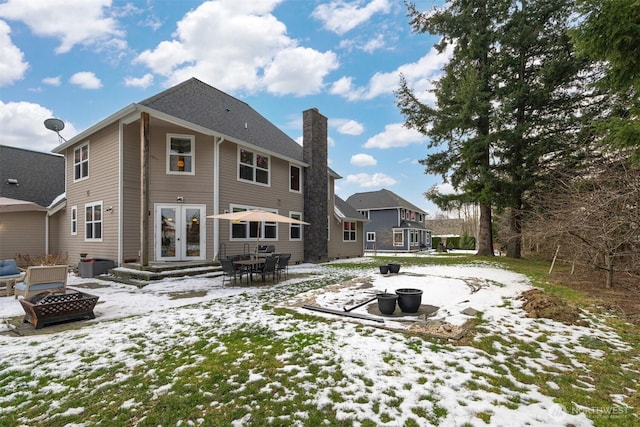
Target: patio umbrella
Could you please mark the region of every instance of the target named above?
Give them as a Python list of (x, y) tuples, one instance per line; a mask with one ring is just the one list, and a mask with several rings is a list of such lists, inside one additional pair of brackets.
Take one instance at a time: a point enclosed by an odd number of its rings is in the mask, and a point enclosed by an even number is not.
[[(309, 223), (275, 213), (262, 210), (255, 209), (253, 210), (248, 210), (222, 214), (209, 215), (205, 218), (224, 219), (238, 222), (242, 221), (249, 222), (260, 222), (258, 223), (270, 222), (294, 224), (309, 225)], [(257, 251), (259, 240), (259, 232), (256, 242), (256, 251)]]
[(0, 197), (0, 213), (15, 212), (38, 211), (46, 211), (47, 209), (35, 203), (28, 201), (19, 200), (5, 197)]

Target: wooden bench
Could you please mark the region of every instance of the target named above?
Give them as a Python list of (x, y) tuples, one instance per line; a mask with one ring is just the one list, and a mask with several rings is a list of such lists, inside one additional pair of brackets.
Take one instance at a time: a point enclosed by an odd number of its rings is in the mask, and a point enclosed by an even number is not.
[(21, 295), (26, 298), (30, 298), (32, 296), (45, 291), (50, 291), (65, 292), (67, 283), (68, 265), (55, 265), (53, 266), (31, 266), (27, 268), (24, 280), (20, 282), (16, 282), (14, 287), (16, 300)]

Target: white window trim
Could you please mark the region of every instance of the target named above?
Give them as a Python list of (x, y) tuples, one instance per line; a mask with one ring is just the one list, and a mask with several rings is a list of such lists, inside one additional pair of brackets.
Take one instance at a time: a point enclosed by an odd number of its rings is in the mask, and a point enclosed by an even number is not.
[[(195, 161), (196, 157), (195, 150), (195, 135), (182, 134), (168, 133), (166, 135), (166, 174), (173, 175), (195, 175)], [(189, 139), (191, 146), (191, 171), (170, 171), (171, 147), (171, 138)]]
[[(88, 179), (90, 175), (90, 167), (89, 169), (90, 163), (89, 165), (90, 159), (90, 145), (88, 140), (86, 143), (81, 144), (76, 148), (74, 149), (73, 154), (73, 183), (83, 181)], [(87, 169), (87, 176), (78, 178), (76, 180), (75, 173), (76, 164), (75, 159), (75, 152), (79, 150), (81, 151), (83, 147), (87, 146), (87, 158), (86, 162), (88, 166)], [(81, 164), (84, 162), (82, 161), (79, 163)]]
[[(343, 242), (348, 242), (350, 243), (359, 241), (358, 240), (358, 225), (356, 221), (345, 221), (343, 222), (342, 231), (342, 236)], [(353, 233), (354, 237), (354, 239), (346, 239), (344, 238), (345, 232), (344, 225), (345, 223), (354, 224), (355, 224), (355, 229), (351, 231), (350, 229), (348, 232), (349, 234)]]
[(376, 240), (376, 232), (367, 232), (366, 235), (367, 242), (375, 242)]
[[(403, 247), (405, 246), (404, 241), (404, 230), (393, 230), (393, 234), (392, 236), (393, 240), (392, 240), (394, 248), (395, 247)], [(396, 243), (395, 235), (397, 234), (400, 234), (402, 238), (400, 242), (398, 243)]]
[[(279, 232), (278, 223), (270, 223), (260, 222), (260, 238), (250, 236), (249, 221), (229, 221), (229, 240), (236, 242), (256, 242), (256, 238), (261, 242), (265, 241), (274, 242), (278, 241)], [(235, 204), (231, 204), (229, 212), (235, 212), (235, 209), (248, 210), (257, 209), (278, 214), (278, 211), (273, 209), (268, 208)], [(240, 238), (233, 238), (233, 224), (234, 225), (244, 224), (247, 229), (247, 233), (248, 237)], [(265, 226), (268, 225), (274, 224), (275, 228), (275, 238), (265, 238)]]
[(71, 235), (77, 235), (78, 227), (78, 212), (77, 205), (73, 205), (75, 206), (71, 206), (71, 225), (70, 232), (71, 230)]
[[(271, 156), (262, 153), (254, 150), (251, 150), (241, 146), (238, 146), (237, 151), (237, 181), (245, 183), (249, 183), (265, 187), (270, 187), (271, 180), (272, 174), (272, 167)], [(251, 180), (245, 179), (241, 177), (240, 169), (241, 165), (250, 166), (242, 162), (241, 161), (241, 152), (242, 150), (253, 153), (254, 157), (254, 163), (251, 167), (253, 168), (253, 179)], [(256, 169), (266, 170), (262, 168), (258, 168), (256, 164), (258, 155), (267, 158), (268, 162), (268, 169), (266, 169), (268, 175), (267, 183), (264, 183), (256, 181)]]
[(297, 190), (293, 189), (291, 186), (291, 176), (289, 178), (289, 191), (295, 193), (301, 194), (303, 189), (303, 185), (302, 181), (303, 177), (303, 172), (302, 167), (299, 166), (291, 163), (289, 165), (289, 175), (291, 175), (291, 169), (291, 168), (295, 167), (299, 170), (298, 179), (298, 185), (299, 189)]
[[(289, 231), (289, 240), (292, 241), (301, 241), (303, 236), (303, 228), (302, 230), (303, 225), (301, 224), (290, 224)], [(302, 221), (303, 220), (303, 216), (301, 212), (291, 211), (289, 213), (289, 217), (292, 218), (298, 219)], [(297, 228), (301, 231), (299, 233), (300, 237), (298, 238), (293, 238), (291, 234), (291, 229), (295, 227)]]
[[(104, 234), (104, 206), (103, 201), (95, 201), (97, 202), (86, 203), (84, 211), (85, 215), (84, 226), (83, 235), (84, 233), (84, 240), (87, 242), (102, 242)], [(101, 238), (87, 238), (86, 227), (87, 229), (87, 220), (86, 213), (87, 207), (94, 207), (96, 206), (100, 206), (101, 216), (100, 222), (101, 226)], [(98, 221), (93, 221), (94, 223)]]

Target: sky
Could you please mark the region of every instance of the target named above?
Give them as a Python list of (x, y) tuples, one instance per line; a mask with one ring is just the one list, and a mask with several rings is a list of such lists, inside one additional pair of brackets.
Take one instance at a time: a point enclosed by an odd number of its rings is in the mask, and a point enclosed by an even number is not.
[[(559, 372), (581, 371), (579, 376), (570, 386), (576, 401), (602, 405), (602, 393), (594, 393), (590, 369), (579, 360), (589, 357), (600, 364), (604, 351), (625, 353), (631, 347), (594, 315), (583, 315), (586, 326), (568, 325), (551, 320), (527, 318), (518, 295), (532, 287), (526, 276), (485, 264), (446, 266), (401, 266), (400, 274), (383, 276), (372, 269), (334, 269), (331, 264), (370, 262), (366, 257), (321, 265), (303, 264), (291, 266), (289, 279), (270, 286), (222, 286), (222, 277), (195, 276), (155, 281), (142, 288), (105, 281), (100, 278), (80, 278), (70, 273), (68, 286), (98, 296), (94, 320), (80, 320), (78, 329), (50, 331), (22, 336), (11, 333), (0, 334), (0, 359), (13, 361), (0, 367), (5, 390), (20, 390), (2, 397), (4, 414), (23, 413), (22, 408), (43, 406), (43, 413), (53, 420), (76, 414), (91, 416), (90, 410), (62, 400), (48, 404), (42, 393), (52, 391), (64, 397), (66, 384), (74, 384), (69, 396), (88, 394), (100, 401), (95, 384), (125, 381), (149, 361), (184, 358), (190, 362), (184, 368), (199, 368), (200, 361), (185, 343), (208, 343), (211, 349), (224, 352), (225, 345), (220, 338), (239, 329), (264, 328), (267, 335), (286, 342), (299, 340), (300, 333), (315, 337), (305, 348), (315, 367), (299, 364), (300, 358), (285, 348), (281, 357), (282, 369), (264, 372), (257, 368), (250, 373), (249, 380), (264, 383), (264, 388), (278, 390), (279, 376), (295, 373), (304, 396), (290, 388), (282, 399), (316, 402), (319, 408), (328, 403), (342, 420), (370, 419), (377, 425), (405, 425), (418, 407), (431, 414), (435, 403), (443, 410), (438, 426), (488, 425), (478, 414), (492, 414), (490, 425), (567, 426), (594, 426), (585, 414), (598, 408), (577, 405), (580, 410), (568, 409), (557, 403), (552, 391), (567, 387), (565, 376), (557, 377)], [(475, 340), (500, 335), (491, 353), (468, 345), (452, 345), (442, 341), (415, 339), (403, 334), (414, 322), (415, 314), (383, 319), (385, 324), (306, 310), (300, 302), (340, 310), (371, 298), (371, 293), (407, 288), (423, 289), (422, 303), (438, 307), (432, 319), (458, 326), (470, 318), (461, 312), (468, 307), (481, 311), (485, 328), (476, 330)], [(175, 393), (173, 386), (180, 383), (181, 370), (176, 370), (171, 377), (148, 375), (138, 397), (121, 403), (116, 396), (107, 395), (91, 409), (121, 405), (127, 410), (164, 393)], [(6, 321), (24, 314), (20, 302), (11, 297), (0, 297), (0, 331), (13, 328)], [(232, 385), (227, 402), (210, 402), (214, 406), (241, 402), (244, 385), (231, 376), (226, 379)], [(37, 365), (37, 378), (52, 378), (51, 383), (43, 383), (38, 387), (25, 387), (24, 375), (11, 372), (30, 372)], [(244, 425), (260, 414), (260, 405), (237, 404), (248, 409), (247, 420), (241, 419), (234, 425)], [(304, 282), (310, 276), (332, 286), (305, 291)], [(545, 374), (547, 390), (520, 378)], [(282, 420), (285, 425), (305, 425), (303, 414), (291, 414), (292, 419)], [(633, 389), (609, 397), (626, 411), (623, 401)], [(286, 316), (270, 307), (292, 309), (306, 316)], [(340, 381), (330, 381), (337, 362), (344, 375)], [(371, 303), (351, 311), (369, 317)], [(520, 371), (521, 377), (504, 368), (505, 358)], [(522, 351), (522, 343), (529, 343), (535, 351)], [(245, 360), (260, 356), (260, 352), (247, 353)], [(188, 419), (175, 424), (194, 425)], [(339, 404), (330, 396), (341, 395)], [(353, 278), (341, 284), (339, 277)], [(25, 426), (34, 420), (20, 419)]]
[[(449, 54), (438, 54), (433, 47), (438, 37), (411, 32), (404, 2), (393, 0), (272, 0), (250, 1), (226, 0), (0, 0), (0, 144), (47, 152), (59, 145), (58, 136), (43, 127), (43, 120), (54, 116), (66, 124), (60, 133), (66, 140), (132, 103), (139, 102), (193, 76), (244, 101), (294, 139), (302, 143), (302, 111), (315, 107), (329, 119), (329, 166), (343, 178), (336, 183), (336, 193), (345, 200), (352, 194), (387, 188), (435, 217), (437, 208), (422, 195), (435, 184), (444, 192), (450, 191), (439, 177), (426, 175), (418, 160), (428, 157), (427, 139), (416, 131), (405, 128), (394, 95), (401, 73), (423, 102), (434, 102), (429, 90), (440, 75)], [(416, 0), (418, 9), (428, 11), (440, 0)]]

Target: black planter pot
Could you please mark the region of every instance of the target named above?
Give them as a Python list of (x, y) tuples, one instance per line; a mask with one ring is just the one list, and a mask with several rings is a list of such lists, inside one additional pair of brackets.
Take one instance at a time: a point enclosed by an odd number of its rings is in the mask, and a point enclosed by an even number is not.
[(385, 274), (389, 273), (389, 266), (387, 265), (381, 265), (379, 266), (380, 272), (381, 274)]
[(386, 293), (375, 294), (377, 297), (378, 307), (381, 313), (386, 315), (390, 315), (394, 313), (396, 306), (396, 300), (398, 300), (398, 295), (394, 294)]
[(400, 264), (390, 263), (389, 265), (388, 263), (389, 272), (392, 273), (399, 273), (400, 268)]
[(421, 305), (421, 299), (423, 291), (418, 289), (408, 288), (402, 288), (395, 291), (398, 296), (398, 305), (402, 312), (409, 313), (416, 313)]

